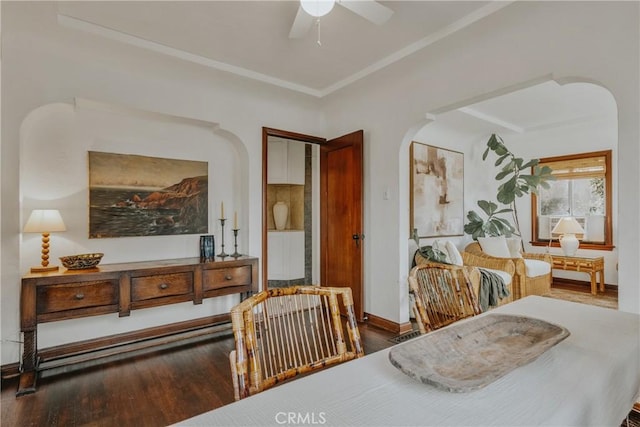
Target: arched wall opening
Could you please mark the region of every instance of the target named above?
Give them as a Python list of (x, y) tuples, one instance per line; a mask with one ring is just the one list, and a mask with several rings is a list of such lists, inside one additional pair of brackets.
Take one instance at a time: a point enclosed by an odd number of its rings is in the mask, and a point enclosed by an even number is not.
[[(410, 227), (410, 148), (412, 141), (464, 153), (464, 221), (469, 210), (478, 210), (476, 203), (482, 199), (495, 201), (498, 183), (494, 178), (498, 171), (493, 165), (494, 159), (481, 160), (487, 141), (492, 133), (499, 134), (516, 155), (527, 159), (611, 149), (613, 153), (613, 238), (617, 241), (618, 208), (617, 177), (618, 133), (617, 107), (615, 99), (609, 90), (589, 80), (577, 78), (554, 79), (548, 76), (442, 107), (427, 114), (428, 119), (407, 131), (399, 151), (400, 215), (400, 258), (401, 280), (406, 279), (417, 246), (412, 239)], [(529, 246), (531, 224), (530, 197), (526, 196), (517, 201), (526, 252), (542, 252), (549, 249)], [(618, 285), (617, 270), (618, 252), (614, 251), (589, 251), (582, 256), (604, 256), (607, 284)], [(430, 245), (436, 239), (452, 241), (461, 252), (471, 240), (471, 236), (464, 234), (453, 236), (433, 236), (420, 239), (420, 245)], [(586, 280), (578, 273), (554, 271), (554, 275), (579, 280)], [(404, 286), (400, 300), (403, 307), (408, 305), (408, 295)], [(559, 251), (551, 247), (551, 253)]]
[[(20, 213), (22, 226), (33, 209), (59, 209), (68, 230), (51, 235), (50, 263), (59, 266), (58, 257), (73, 254), (103, 252), (102, 264), (199, 257), (199, 234), (177, 234), (108, 238), (89, 238), (89, 151), (160, 158), (206, 162), (208, 173), (208, 233), (216, 236), (216, 253), (220, 252), (220, 210), (223, 202), (226, 216), (225, 241), (233, 246), (233, 236), (230, 225), (236, 211), (238, 228), (244, 231), (237, 236), (239, 249), (246, 251), (249, 243), (249, 155), (246, 146), (238, 136), (220, 127), (217, 123), (78, 98), (69, 103), (56, 103), (40, 106), (27, 115), (20, 128)], [(240, 300), (238, 294), (204, 299), (202, 304), (195, 305), (191, 302), (147, 309), (119, 319), (116, 314), (94, 316), (90, 322), (79, 319), (41, 324), (38, 347), (43, 348), (101, 336), (127, 332), (166, 324), (166, 318), (184, 321), (225, 313)], [(21, 273), (29, 272), (29, 267), (39, 265), (41, 237), (38, 233), (21, 233), (18, 245)], [(20, 309), (16, 306), (16, 319)]]

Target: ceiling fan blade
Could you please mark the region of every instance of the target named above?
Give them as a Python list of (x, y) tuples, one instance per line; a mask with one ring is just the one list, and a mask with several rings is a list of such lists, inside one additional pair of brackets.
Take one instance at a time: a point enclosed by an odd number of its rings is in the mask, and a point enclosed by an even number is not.
[(355, 13), (376, 24), (380, 25), (386, 22), (393, 15), (394, 11), (391, 9), (373, 0), (339, 0), (337, 3)]
[(294, 21), (289, 34), (289, 38), (295, 39), (304, 37), (309, 31), (313, 24), (314, 18), (308, 14), (300, 7), (299, 7)]

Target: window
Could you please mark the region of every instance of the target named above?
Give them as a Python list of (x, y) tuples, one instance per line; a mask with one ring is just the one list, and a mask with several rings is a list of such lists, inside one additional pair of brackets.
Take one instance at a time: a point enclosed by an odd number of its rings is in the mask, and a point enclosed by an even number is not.
[(532, 245), (537, 246), (547, 245), (559, 246), (556, 235), (552, 235), (551, 231), (561, 217), (572, 216), (580, 223), (585, 231), (579, 248), (588, 249), (612, 250), (612, 191), (611, 150), (603, 151), (545, 158), (540, 159), (539, 167), (548, 166), (553, 170), (554, 181), (549, 181), (550, 189), (539, 189), (538, 194), (532, 194)]

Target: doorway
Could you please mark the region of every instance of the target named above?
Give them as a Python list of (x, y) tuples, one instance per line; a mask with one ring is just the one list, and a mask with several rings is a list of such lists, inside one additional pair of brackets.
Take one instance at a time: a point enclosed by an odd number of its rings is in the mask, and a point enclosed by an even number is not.
[(294, 285), (308, 285), (318, 282), (317, 262), (314, 270), (314, 259), (318, 258), (315, 242), (319, 233), (317, 222), (319, 197), (317, 189), (318, 185), (318, 146), (326, 141), (321, 138), (268, 128), (263, 129), (263, 288), (286, 287)]
[[(263, 127), (263, 236), (262, 259), (263, 289), (300, 284), (318, 284), (322, 286), (349, 286), (352, 292), (356, 317), (360, 320), (364, 318), (363, 299), (363, 280), (362, 276), (363, 252), (362, 153), (363, 131), (358, 131), (332, 140)], [(279, 202), (286, 205), (287, 217), (277, 226), (275, 205)], [(301, 160), (295, 160), (304, 158), (304, 166), (300, 166)]]

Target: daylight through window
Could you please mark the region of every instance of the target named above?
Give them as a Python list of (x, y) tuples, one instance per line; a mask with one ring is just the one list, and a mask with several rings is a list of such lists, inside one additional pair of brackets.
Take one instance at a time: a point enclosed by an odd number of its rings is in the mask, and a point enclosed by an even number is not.
[(553, 171), (554, 181), (549, 181), (550, 189), (539, 189), (538, 195), (532, 195), (532, 228), (533, 244), (548, 244), (555, 239), (559, 238), (550, 232), (562, 217), (570, 216), (576, 218), (585, 231), (580, 247), (603, 249), (611, 245), (611, 150), (599, 152), (586, 153), (557, 157), (540, 159), (540, 166), (549, 166)]

